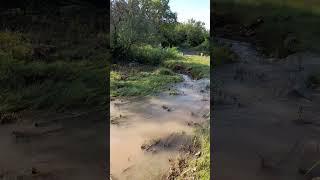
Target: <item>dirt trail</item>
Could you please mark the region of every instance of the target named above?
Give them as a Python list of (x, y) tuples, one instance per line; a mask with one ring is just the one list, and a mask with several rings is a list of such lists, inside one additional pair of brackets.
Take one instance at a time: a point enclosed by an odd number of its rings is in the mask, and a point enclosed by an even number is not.
[[(267, 58), (259, 54), (250, 44), (241, 42), (223, 39), (217, 39), (221, 42), (229, 44), (231, 48), (239, 57), (239, 62), (222, 66), (215, 68), (211, 80), (218, 83), (219, 87), (214, 89), (214, 109), (215, 125), (213, 129), (214, 133), (215, 159), (213, 166), (215, 170), (215, 178), (221, 180), (246, 180), (250, 179), (261, 180), (281, 180), (306, 179), (297, 170), (303, 166), (310, 168), (316, 160), (320, 160), (320, 152), (310, 153), (302, 152), (311, 142), (320, 143), (320, 90), (306, 88), (305, 81), (309, 74), (320, 70), (320, 56), (308, 52), (292, 55), (284, 59), (275, 59)], [(318, 166), (307, 177), (320, 175)], [(299, 72), (299, 58), (301, 58), (303, 70)], [(300, 115), (304, 122), (296, 123)], [(302, 113), (298, 112), (302, 106)]]
[(105, 166), (105, 154), (106, 144), (104, 143), (105, 137), (105, 120), (106, 116), (104, 111), (94, 111), (88, 113), (78, 112), (63, 113), (31, 112), (19, 114), (17, 122), (10, 124), (4, 124), (0, 125), (0, 140), (1, 144), (0, 163), (0, 179), (8, 180), (15, 179), (38, 180), (63, 180), (67, 179), (72, 180), (103, 179), (106, 177)]
[[(204, 121), (203, 115), (207, 115), (210, 111), (209, 104), (209, 80), (205, 79), (194, 81), (187, 76), (183, 75), (185, 81), (170, 87), (171, 90), (160, 93), (159, 95), (142, 98), (112, 101), (110, 105), (111, 111), (111, 142), (110, 140), (111, 173), (113, 178), (122, 180), (127, 179), (133, 180), (156, 179), (161, 179), (168, 172), (169, 166), (169, 158), (175, 158), (181, 152), (181, 148), (189, 145), (192, 141), (191, 137), (193, 128), (192, 125)], [(148, 142), (153, 140), (153, 144), (149, 147)]]

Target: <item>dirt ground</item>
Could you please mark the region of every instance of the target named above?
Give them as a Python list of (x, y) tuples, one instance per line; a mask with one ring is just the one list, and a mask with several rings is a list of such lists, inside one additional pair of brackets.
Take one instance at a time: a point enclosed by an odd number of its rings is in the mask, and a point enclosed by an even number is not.
[(106, 116), (105, 111), (99, 110), (92, 110), (87, 113), (84, 111), (75, 111), (67, 113), (29, 112), (19, 113), (16, 117), (16, 121), (11, 123), (5, 123), (0, 125), (0, 140), (1, 144), (0, 163), (0, 179), (7, 180), (23, 179), (30, 180), (64, 180), (68, 179), (73, 180), (104, 179), (108, 176), (105, 169), (106, 165), (106, 144), (105, 140), (106, 136), (105, 130), (106, 126)]
[[(214, 169), (215, 179), (224, 180), (271, 180), (293, 180), (308, 179), (313, 177), (320, 176), (320, 167), (316, 167), (305, 176), (306, 171), (320, 159), (319, 145), (320, 141), (320, 89), (313, 89), (307, 88), (305, 82), (308, 76), (315, 72), (319, 72), (320, 66), (320, 56), (309, 52), (295, 54), (283, 59), (271, 59), (259, 54), (254, 47), (247, 43), (223, 39), (217, 39), (222, 43), (228, 44), (231, 49), (239, 56), (239, 62), (216, 67), (213, 71), (212, 82), (217, 83), (217, 87), (214, 90), (214, 126), (212, 130), (216, 134), (213, 138), (214, 144)], [(303, 68), (299, 70), (299, 57)]]

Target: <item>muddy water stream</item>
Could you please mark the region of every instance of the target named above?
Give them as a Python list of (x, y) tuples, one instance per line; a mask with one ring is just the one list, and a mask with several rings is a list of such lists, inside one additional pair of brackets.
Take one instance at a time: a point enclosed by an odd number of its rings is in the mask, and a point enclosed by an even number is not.
[[(86, 111), (75, 111), (63, 113), (49, 112), (21, 112), (18, 117), (17, 122), (9, 124), (0, 124), (0, 180), (14, 180), (18, 179), (31, 180), (75, 180), (102, 179), (107, 176), (104, 170), (105, 158), (104, 154), (106, 147), (104, 142), (105, 138), (105, 110), (95, 110), (89, 113), (83, 113)], [(12, 132), (19, 132), (20, 135), (16, 134)], [(39, 126), (34, 126), (36, 122)]]
[[(320, 88), (312, 89), (305, 86), (309, 75), (319, 72), (320, 66), (320, 55), (309, 52), (294, 54), (282, 59), (268, 58), (258, 53), (252, 45), (243, 42), (221, 39), (219, 40), (228, 45), (239, 57), (239, 61), (235, 63), (217, 67), (213, 71), (212, 82), (218, 81), (220, 86), (213, 90), (215, 106), (214, 110), (215, 124), (213, 131), (217, 134), (214, 138), (215, 151), (214, 155), (215, 179), (224, 180), (236, 179), (241, 180), (253, 179), (258, 180), (302, 180), (320, 176), (320, 166), (315, 167), (306, 177), (303, 172), (310, 168), (320, 157), (318, 147), (320, 143), (319, 113), (320, 105)], [(302, 62), (303, 69), (299, 71), (299, 57)]]
[(188, 76), (182, 75), (185, 80), (181, 83), (176, 84), (156, 96), (151, 96), (142, 98), (128, 99), (119, 99), (115, 100), (110, 103), (111, 119), (110, 140), (111, 174), (113, 179), (129, 179), (133, 180), (137, 179), (141, 180), (148, 179), (160, 179), (165, 175), (169, 168), (169, 158), (174, 158), (178, 156), (180, 152), (177, 145), (182, 145), (185, 138), (174, 138), (167, 147), (151, 152), (144, 151), (141, 147), (144, 143), (154, 139), (164, 139), (175, 133), (180, 133), (187, 137), (193, 134), (193, 127), (189, 124), (204, 121), (203, 116), (208, 114), (210, 110), (209, 103), (209, 87), (210, 81), (207, 79), (195, 80), (191, 80)]

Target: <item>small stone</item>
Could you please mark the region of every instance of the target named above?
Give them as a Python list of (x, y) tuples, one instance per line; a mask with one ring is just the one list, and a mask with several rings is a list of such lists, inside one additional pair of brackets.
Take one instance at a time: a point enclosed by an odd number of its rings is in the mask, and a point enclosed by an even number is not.
[(199, 158), (201, 155), (201, 151), (199, 151), (194, 155)]

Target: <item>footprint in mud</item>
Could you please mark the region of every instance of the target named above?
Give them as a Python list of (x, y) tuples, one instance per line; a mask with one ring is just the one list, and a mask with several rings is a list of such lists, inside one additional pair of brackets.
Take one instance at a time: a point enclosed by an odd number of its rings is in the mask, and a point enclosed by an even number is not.
[(160, 151), (175, 151), (187, 153), (191, 153), (195, 152), (198, 147), (198, 146), (194, 139), (191, 135), (188, 135), (183, 132), (179, 133), (173, 133), (165, 137), (154, 139), (152, 139), (141, 145), (141, 149), (146, 152), (149, 152), (156, 153)]

